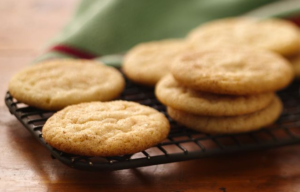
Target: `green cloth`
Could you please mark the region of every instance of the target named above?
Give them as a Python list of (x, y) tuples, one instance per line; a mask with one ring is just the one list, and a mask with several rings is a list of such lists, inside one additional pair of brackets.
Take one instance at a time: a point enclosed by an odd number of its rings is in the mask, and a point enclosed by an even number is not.
[[(80, 3), (76, 12), (71, 20), (62, 31), (51, 43), (49, 47), (56, 45), (65, 45), (99, 56), (107, 63), (113, 65), (119, 65), (119, 57), (105, 56), (108, 55), (123, 53), (138, 43), (143, 42), (168, 38), (178, 38), (183, 37), (192, 29), (205, 22), (218, 18), (242, 15), (249, 12), (249, 15), (255, 15), (255, 9), (267, 6), (270, 4), (284, 1), (268, 0), (85, 0)], [(55, 57), (72, 57), (63, 53), (53, 51), (41, 56), (38, 60), (42, 60)], [(295, 9), (295, 5), (287, 10), (281, 11), (282, 12), (294, 14), (290, 9)], [(274, 12), (263, 16), (277, 15)], [(300, 4), (296, 8), (300, 8)]]

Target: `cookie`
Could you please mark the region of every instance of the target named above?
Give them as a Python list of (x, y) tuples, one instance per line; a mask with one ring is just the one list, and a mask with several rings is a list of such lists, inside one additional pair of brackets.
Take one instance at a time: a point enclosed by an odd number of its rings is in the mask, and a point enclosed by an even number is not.
[(274, 96), (274, 93), (265, 93), (254, 95), (239, 96), (227, 95), (222, 95), (198, 91), (193, 90), (180, 85), (173, 77), (172, 75), (167, 75), (159, 81), (156, 87), (155, 92), (156, 96), (161, 103), (175, 109), (194, 114), (202, 115), (215, 116), (232, 116), (245, 114), (254, 112), (264, 108), (269, 105), (272, 100)]
[(178, 58), (176, 60), (172, 66), (171, 71), (176, 80), (186, 87), (200, 91), (220, 94), (239, 95), (246, 95), (277, 91), (285, 87), (292, 81), (294, 74), (289, 62), (281, 56), (266, 50), (240, 48), (238, 47), (234, 48), (221, 49), (215, 49), (190, 53), (182, 55)]
[(133, 48), (126, 54), (122, 67), (124, 74), (131, 80), (137, 83), (149, 86), (154, 86), (158, 81), (161, 78), (169, 72), (169, 68), (173, 61), (176, 56), (184, 50), (185, 44), (183, 40), (175, 39), (169, 40), (157, 41), (142, 43), (138, 45)]
[(206, 133), (215, 134), (226, 134), (239, 133), (251, 131), (256, 130), (269, 125), (273, 123), (280, 116), (282, 109), (282, 104), (278, 97), (274, 97), (274, 98), (270, 105), (263, 109), (259, 111), (249, 114), (238, 116), (217, 117), (207, 116), (200, 116), (173, 109), (169, 107), (167, 109), (169, 116), (176, 121), (181, 124), (189, 128)]
[(69, 106), (58, 112), (48, 119), (42, 130), (43, 137), (46, 142), (55, 148), (64, 152), (80, 155), (89, 156), (116, 156), (135, 153), (146, 149), (157, 144), (166, 138), (169, 132), (170, 126), (168, 121), (164, 115), (152, 108), (132, 102), (124, 101), (112, 101), (110, 102), (93, 102), (85, 103)]
[(245, 23), (250, 18), (225, 18), (227, 19), (223, 19), (211, 21), (204, 24), (193, 30), (187, 35), (186, 42), (191, 48), (198, 50), (200, 49), (200, 50), (208, 48), (217, 48), (220, 46), (242, 46), (240, 41), (236, 36), (233, 31), (237, 31), (241, 23)]
[(300, 49), (300, 31), (298, 27), (294, 24), (290, 22), (285, 20), (275, 19), (267, 19), (261, 20), (252, 18), (240, 17), (235, 18), (230, 18), (213, 21), (203, 25), (193, 30), (188, 36), (188, 42), (196, 47), (201, 46), (203, 47), (228, 44), (237, 45), (241, 46), (242, 45), (252, 46), (257, 48), (261, 48), (273, 51), (284, 56), (288, 56), (295, 55)]
[(117, 97), (121, 93), (124, 88), (125, 82), (120, 72), (114, 68), (103, 65), (100, 63), (88, 60), (82, 60), (63, 59), (57, 60), (46, 61), (30, 67), (14, 75), (9, 83), (9, 93), (19, 101), (35, 107), (47, 110), (58, 110), (72, 104), (91, 101), (106, 101)]

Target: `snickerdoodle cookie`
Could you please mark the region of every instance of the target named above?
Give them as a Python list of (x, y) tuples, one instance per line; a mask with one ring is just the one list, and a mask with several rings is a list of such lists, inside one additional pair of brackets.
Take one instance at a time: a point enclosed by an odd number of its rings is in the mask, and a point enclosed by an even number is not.
[(300, 31), (298, 27), (294, 24), (288, 21), (279, 19), (259, 19), (244, 17), (238, 17), (234, 18), (229, 18), (212, 21), (205, 24), (195, 29), (189, 34), (187, 39), (188, 43), (196, 47), (209, 47), (219, 45), (229, 44), (237, 46), (241, 46), (243, 45), (266, 49), (275, 52), (284, 56), (289, 56), (297, 54), (300, 48)]
[(254, 94), (277, 91), (288, 85), (294, 77), (293, 70), (289, 62), (281, 56), (270, 51), (259, 49), (234, 47), (226, 48), (214, 49), (195, 52), (182, 55), (176, 59), (171, 68), (171, 72), (177, 81), (183, 85), (192, 89), (211, 93), (237, 95), (245, 95)]
[(217, 116), (227, 116), (240, 115), (254, 112), (259, 110), (265, 107), (270, 104), (274, 97), (274, 93), (265, 93), (253, 95), (236, 96), (232, 95), (222, 95), (198, 91), (196, 91), (180, 85), (173, 77), (172, 75), (167, 75), (159, 81), (156, 86), (155, 93), (157, 97), (162, 103), (175, 109), (187, 112), (194, 114), (202, 115)]
[(48, 119), (44, 126), (42, 131), (44, 140), (52, 146), (64, 152), (81, 155), (90, 156), (116, 156), (135, 153), (146, 149), (160, 142), (166, 138), (169, 132), (170, 125), (166, 117), (161, 113), (152, 108), (132, 102), (124, 101), (111, 101), (109, 102), (93, 102), (85, 103), (69, 106), (58, 112)]
[(35, 107), (47, 110), (59, 110), (69, 105), (78, 103), (98, 100), (103, 101), (110, 100), (118, 96), (124, 88), (125, 82), (120, 72), (114, 68), (106, 66), (95, 61), (85, 60), (62, 59), (60, 60), (50, 60), (27, 68), (14, 75), (10, 81), (9, 86), (9, 91), (11, 95), (19, 101)]
[(259, 111), (253, 113), (237, 116), (217, 117), (196, 115), (188, 113), (168, 107), (167, 110), (170, 117), (179, 123), (189, 128), (206, 133), (217, 134), (226, 134), (246, 132), (256, 130), (269, 125), (273, 123), (278, 118), (281, 113), (282, 109), (282, 104), (278, 97), (274, 97), (274, 98), (270, 105), (263, 109)]
[(128, 78), (133, 81), (144, 85), (153, 86), (158, 82), (158, 80), (168, 73), (169, 73), (169, 69), (175, 57), (179, 55), (185, 48), (185, 44), (183, 40), (177, 39), (170, 39), (168, 40), (156, 41), (143, 43), (139, 44), (133, 48), (126, 54), (122, 67), (123, 71)]

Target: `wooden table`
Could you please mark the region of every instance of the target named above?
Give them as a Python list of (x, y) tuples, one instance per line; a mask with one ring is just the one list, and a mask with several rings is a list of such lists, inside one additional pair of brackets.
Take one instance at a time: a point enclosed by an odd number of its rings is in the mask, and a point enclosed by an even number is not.
[(230, 155), (162, 165), (158, 165), (133, 169), (108, 172), (86, 172), (73, 169), (67, 167), (56, 160), (51, 159), (49, 152), (36, 141), (33, 137), (8, 111), (3, 101), (9, 79), (14, 73), (30, 63), (36, 57), (41, 54), (48, 39), (58, 32), (69, 17), (76, 4), (77, 0), (29, 0), (25, 1), (9, 0), (1, 0), (0, 5), (0, 16), (1, 20), (0, 31), (0, 155), (0, 191), (101, 191), (170, 191), (175, 192), (192, 191), (237, 192), (252, 191), (290, 191), (300, 191), (300, 145), (290, 146), (264, 151)]

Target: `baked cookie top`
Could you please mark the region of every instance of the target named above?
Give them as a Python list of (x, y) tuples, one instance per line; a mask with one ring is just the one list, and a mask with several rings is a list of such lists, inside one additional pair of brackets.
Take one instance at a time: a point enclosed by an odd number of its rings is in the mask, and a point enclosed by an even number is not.
[(266, 49), (275, 52), (284, 56), (288, 56), (295, 55), (300, 49), (300, 31), (298, 27), (289, 21), (277, 19), (267, 19), (261, 20), (252, 18), (240, 17), (235, 18), (230, 18), (213, 21), (203, 25), (193, 30), (188, 36), (187, 41), (194, 46), (199, 47), (209, 47), (219, 45), (229, 44), (242, 46), (243, 45), (251, 46)]
[(23, 70), (13, 76), (9, 83), (9, 91), (17, 100), (38, 108), (49, 110), (59, 110), (69, 105), (78, 103), (98, 100), (103, 101), (110, 100), (118, 96), (124, 88), (125, 82), (120, 72), (114, 68), (106, 66), (95, 61), (85, 60), (61, 59), (59, 60), (52, 60), (43, 62)]
[(200, 91), (220, 94), (241, 95), (255, 94), (280, 90), (289, 84), (293, 78), (293, 70), (288, 61), (282, 57), (266, 50), (262, 50), (246, 48), (233, 47), (224, 49), (214, 49), (203, 51), (195, 52), (183, 55), (177, 59), (172, 66), (171, 71), (176, 80), (185, 86)]
[(157, 144), (166, 138), (169, 132), (170, 126), (168, 121), (164, 115), (152, 108), (132, 102), (124, 101), (113, 101), (109, 102), (93, 102), (85, 103), (69, 106), (58, 112), (48, 119), (42, 130), (43, 137), (45, 141), (55, 148), (68, 153), (89, 156), (116, 156), (135, 153), (146, 149)]
[(172, 75), (167, 75), (159, 81), (156, 86), (155, 93), (157, 97), (162, 103), (175, 109), (194, 114), (202, 115), (217, 116), (229, 116), (240, 115), (254, 112), (259, 110), (269, 105), (272, 100), (274, 96), (274, 93), (265, 93), (253, 95), (239, 96), (227, 95), (223, 95), (197, 91), (188, 88), (181, 85), (174, 79)]
[(181, 53), (184, 49), (185, 44), (183, 40), (177, 39), (170, 39), (168, 40), (156, 41), (143, 43), (139, 44), (131, 49), (126, 55), (123, 63), (122, 68), (126, 76), (131, 80), (138, 83), (150, 86), (154, 86), (158, 81), (162, 77), (168, 73), (169, 73), (169, 68), (173, 61), (176, 56)]
[(262, 128), (271, 124), (276, 121), (276, 119), (280, 116), (282, 109), (282, 104), (279, 98), (276, 96), (269, 105), (265, 108), (256, 112), (248, 114), (237, 116), (218, 117), (206, 116), (201, 116), (188, 113), (168, 107), (167, 110), (170, 117), (179, 123), (189, 128), (206, 133), (213, 134), (229, 134), (247, 132), (256, 130)]

